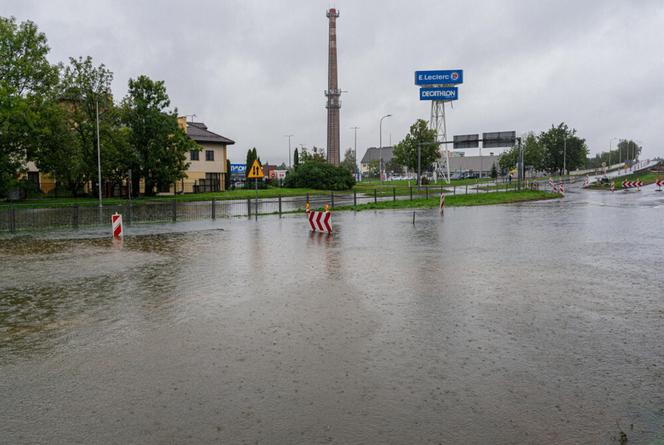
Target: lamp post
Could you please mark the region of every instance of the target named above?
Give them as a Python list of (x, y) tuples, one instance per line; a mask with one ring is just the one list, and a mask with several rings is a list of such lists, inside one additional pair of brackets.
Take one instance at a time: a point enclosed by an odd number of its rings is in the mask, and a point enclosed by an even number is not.
[(102, 197), (101, 174), (100, 148), (99, 120), (99, 106), (98, 102), (99, 95), (98, 97), (98, 93), (95, 98), (96, 100), (95, 104), (96, 106), (96, 122), (97, 150), (98, 184), (98, 188), (99, 208), (101, 213), (102, 205)]
[(379, 174), (381, 182), (383, 181), (383, 167), (382, 146), (382, 123), (383, 119), (393, 116), (391, 114), (387, 114), (387, 115), (382, 116), (379, 121), (379, 154), (380, 158), (379, 165)]
[[(618, 138), (614, 137), (610, 139), (610, 143), (609, 158), (608, 166), (610, 167), (612, 164), (611, 165), (611, 160), (612, 144), (614, 140), (619, 140)], [(619, 161), (617, 162), (620, 162), (620, 158)]]
[(355, 127), (350, 128), (354, 130), (354, 152), (355, 160), (354, 165), (356, 172), (356, 180), (357, 178), (357, 173), (359, 172), (359, 168), (357, 166), (357, 161), (358, 163), (357, 156), (357, 131), (360, 127), (355, 126)]
[(567, 134), (565, 134), (564, 137), (564, 144), (563, 163), (563, 171), (562, 173), (564, 177), (566, 173), (566, 148)]
[(284, 136), (288, 138), (289, 156), (289, 168), (292, 168), (291, 159), (291, 137), (295, 135), (292, 134), (289, 134)]

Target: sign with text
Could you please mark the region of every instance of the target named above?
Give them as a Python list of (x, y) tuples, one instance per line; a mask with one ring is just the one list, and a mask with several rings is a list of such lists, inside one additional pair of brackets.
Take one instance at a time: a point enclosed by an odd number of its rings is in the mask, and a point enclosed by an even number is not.
[(453, 138), (453, 148), (457, 149), (478, 148), (479, 142), (479, 134), (470, 134), (466, 135), (455, 135)]
[(516, 141), (516, 131), (506, 131), (504, 132), (493, 132), (483, 133), (482, 140), (483, 138), (483, 148), (510, 147), (514, 145)]
[(246, 164), (231, 164), (231, 169), (230, 173), (239, 175), (240, 174), (244, 174), (246, 171)]
[(463, 70), (440, 70), (418, 71), (415, 72), (415, 85), (435, 85), (458, 84), (463, 83)]
[(458, 99), (458, 87), (424, 87), (420, 89), (420, 100), (450, 101)]

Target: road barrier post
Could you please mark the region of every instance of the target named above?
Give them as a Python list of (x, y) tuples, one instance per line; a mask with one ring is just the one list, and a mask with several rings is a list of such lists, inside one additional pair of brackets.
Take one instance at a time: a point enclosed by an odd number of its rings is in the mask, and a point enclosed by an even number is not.
[(211, 216), (212, 220), (215, 220), (216, 218), (216, 204), (215, 199), (212, 199), (211, 202)]
[(353, 190), (353, 205), (356, 206), (357, 206), (357, 197), (356, 190)]
[(393, 187), (393, 201), (396, 201), (396, 189), (397, 188)]

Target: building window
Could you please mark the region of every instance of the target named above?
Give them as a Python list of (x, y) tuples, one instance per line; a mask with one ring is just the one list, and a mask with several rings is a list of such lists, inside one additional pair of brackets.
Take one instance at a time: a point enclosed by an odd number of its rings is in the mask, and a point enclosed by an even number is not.
[(205, 155), (206, 157), (206, 161), (214, 161), (214, 151), (212, 150), (206, 150)]
[(198, 161), (199, 159), (199, 151), (195, 151), (194, 150), (190, 151), (190, 160), (193, 161)]

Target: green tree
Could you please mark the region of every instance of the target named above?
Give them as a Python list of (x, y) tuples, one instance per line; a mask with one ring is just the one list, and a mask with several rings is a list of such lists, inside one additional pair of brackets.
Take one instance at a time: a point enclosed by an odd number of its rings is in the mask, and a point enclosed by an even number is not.
[(41, 136), (50, 131), (43, 126), (42, 114), (50, 114), (53, 110), (49, 109), (58, 79), (58, 67), (50, 64), (46, 57), (49, 51), (46, 36), (38, 31), (37, 26), (32, 22), (28, 21), (17, 24), (15, 18), (0, 17), (0, 195), (4, 194), (8, 188), (16, 183), (17, 173), (24, 168), (26, 160), (30, 159), (34, 150), (42, 140)]
[(298, 150), (299, 149), (295, 148), (293, 156), (293, 167), (296, 168), (298, 167), (299, 163), (299, 155)]
[(224, 179), (224, 190), (230, 190), (231, 186), (231, 162), (228, 158), (226, 161), (226, 173)]
[(421, 171), (427, 171), (440, 156), (438, 145), (434, 144), (436, 137), (436, 130), (428, 128), (426, 120), (418, 119), (410, 128), (410, 132), (406, 135), (404, 139), (395, 146), (393, 153), (395, 161), (399, 164), (413, 171), (417, 171), (418, 159), (418, 145), (420, 146), (421, 158)]
[[(530, 132), (523, 139), (524, 164), (527, 166), (531, 166), (536, 170), (544, 170), (544, 164), (545, 154), (543, 145), (539, 142), (538, 138), (534, 133)], [(499, 164), (502, 170), (508, 171), (517, 167), (519, 156), (519, 148), (517, 144), (501, 154), (499, 157)]]
[(561, 123), (557, 126), (553, 126), (548, 130), (541, 133), (538, 138), (538, 143), (542, 145), (544, 152), (543, 169), (553, 172), (558, 172), (563, 173), (563, 164), (567, 171), (585, 167), (588, 153), (588, 149), (585, 140), (576, 136), (576, 129), (570, 129), (565, 123)]
[(355, 173), (356, 169), (356, 156), (354, 152), (350, 147), (344, 152), (344, 158), (340, 165), (348, 170), (353, 174)]
[(491, 178), (495, 179), (498, 177), (498, 173), (497, 168), (495, 162), (492, 166), (490, 174)]
[(369, 161), (368, 165), (368, 169), (365, 175), (370, 178), (378, 178), (379, 176), (380, 160), (376, 159), (374, 160)]
[(618, 144), (618, 149), (620, 161), (637, 161), (641, 152), (642, 148), (639, 144), (631, 140), (621, 140)]
[(140, 75), (137, 79), (130, 79), (128, 94), (123, 102), (124, 114), (124, 121), (130, 130), (129, 141), (133, 154), (134, 165), (133, 172), (139, 172), (145, 183), (145, 194), (151, 196), (155, 194), (155, 188), (169, 185), (184, 177), (187, 168), (186, 155), (187, 151), (199, 149), (196, 143), (191, 140), (177, 123), (177, 111), (169, 109), (170, 101), (163, 81), (155, 81), (144, 75)]
[(398, 162), (396, 158), (393, 157), (393, 158), (386, 162), (385, 165), (384, 169), (386, 173), (389, 173), (393, 175), (399, 175), (403, 173), (403, 166)]

